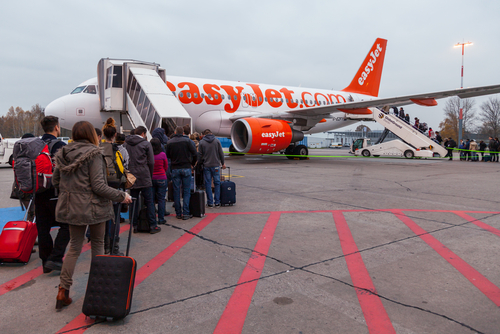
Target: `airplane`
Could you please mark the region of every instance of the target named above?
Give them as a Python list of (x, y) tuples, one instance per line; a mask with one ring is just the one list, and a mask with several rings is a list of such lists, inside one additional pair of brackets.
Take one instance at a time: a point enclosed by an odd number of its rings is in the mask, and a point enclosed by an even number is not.
[[(349, 115), (372, 115), (370, 108), (382, 108), (387, 106), (415, 104), (423, 106), (437, 106), (437, 99), (455, 96), (463, 98), (499, 93), (500, 85), (485, 86), (386, 98), (378, 97), (387, 44), (387, 39), (377, 38), (348, 87), (339, 91), (249, 83), (171, 76), (165, 77), (163, 72), (162, 80), (168, 88), (168, 93), (173, 95), (187, 112), (191, 118), (193, 132), (201, 132), (208, 128), (215, 136), (232, 138), (230, 152), (249, 153), (271, 153), (285, 150), (285, 154), (292, 160), (294, 155), (304, 159), (308, 156), (307, 146), (298, 144), (306, 134), (326, 132), (356, 123), (359, 119), (349, 120)], [(128, 110), (117, 110), (113, 112), (102, 112), (104, 104), (100, 97), (103, 87), (98, 87), (98, 77), (87, 80), (76, 87), (70, 94), (54, 100), (45, 109), (45, 115), (59, 116), (62, 129), (70, 130), (78, 120), (87, 120), (100, 129), (108, 117), (120, 118), (120, 123), (125, 131), (134, 127), (130, 117), (121, 120)], [(151, 132), (155, 126), (163, 126), (171, 134), (173, 129), (166, 124), (151, 117)], [(137, 93), (135, 99), (129, 98), (129, 104), (137, 102)], [(129, 90), (132, 80), (128, 80)], [(110, 77), (111, 68), (107, 70)]]

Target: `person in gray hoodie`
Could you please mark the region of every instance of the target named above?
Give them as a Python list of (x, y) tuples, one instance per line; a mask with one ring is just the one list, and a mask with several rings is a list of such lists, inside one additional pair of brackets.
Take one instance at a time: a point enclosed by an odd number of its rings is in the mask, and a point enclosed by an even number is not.
[[(134, 135), (127, 136), (125, 140), (125, 147), (129, 154), (129, 171), (136, 177), (136, 181), (129, 192), (133, 198), (139, 198), (141, 193), (144, 198), (144, 202), (147, 209), (147, 215), (151, 234), (160, 232), (161, 228), (157, 226), (155, 214), (155, 208), (152, 189), (152, 178), (154, 166), (154, 156), (153, 149), (147, 138), (147, 130), (144, 126), (140, 126), (134, 130)], [(133, 219), (133, 229), (136, 234), (137, 228), (139, 212), (139, 207), (135, 211)]]
[[(220, 207), (220, 169), (221, 165), (223, 170), (226, 168), (224, 161), (224, 155), (220, 141), (212, 134), (211, 130), (207, 129), (203, 132), (204, 136), (203, 138), (199, 143), (198, 151), (199, 161), (203, 164), (203, 168), (205, 183), (205, 189), (207, 197), (207, 207)], [(212, 178), (214, 185), (214, 199), (212, 195), (212, 186), (211, 188)]]

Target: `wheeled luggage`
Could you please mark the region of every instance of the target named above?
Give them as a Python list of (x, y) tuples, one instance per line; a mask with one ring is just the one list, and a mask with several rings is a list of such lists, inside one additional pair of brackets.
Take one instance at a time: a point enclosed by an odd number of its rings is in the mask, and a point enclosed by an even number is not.
[(235, 183), (230, 180), (230, 167), (226, 167), (228, 168), (228, 180), (221, 182), (220, 189), (220, 198), (221, 204), (222, 206), (229, 205), (234, 205), (236, 202), (236, 198)]
[[(108, 319), (114, 320), (123, 318), (129, 314), (131, 307), (137, 264), (133, 258), (128, 256), (129, 252), (132, 226), (130, 227), (127, 245), (126, 256), (108, 255), (98, 255), (92, 259), (91, 265), (85, 298), (83, 303), (82, 312), (86, 315), (92, 318), (99, 317), (104, 317)], [(135, 198), (132, 203), (131, 216), (132, 218), (136, 208), (136, 202)], [(115, 238), (113, 237), (112, 247), (114, 247)], [(119, 209), (116, 219), (119, 219)], [(132, 224), (131, 218), (130, 223)]]
[(27, 221), (27, 216), (30, 210), (33, 200), (31, 199), (25, 214), (24, 220), (20, 221), (9, 221), (4, 227), (0, 236), (0, 263), (28, 263), (30, 259), (37, 235), (37, 228), (35, 222)]
[(195, 217), (204, 217), (205, 215), (205, 208), (206, 202), (205, 193), (203, 190), (197, 189), (196, 184), (194, 181), (194, 176), (192, 182), (192, 187), (194, 184), (194, 191), (192, 188), (191, 193), (189, 205), (190, 214), (194, 216)]
[(148, 210), (141, 192), (138, 202), (138, 207), (140, 208), (137, 221), (137, 232), (142, 233), (150, 233), (150, 226), (148, 216)]
[(167, 201), (170, 202), (174, 202), (173, 189), (173, 183), (172, 181), (168, 181), (167, 196)]

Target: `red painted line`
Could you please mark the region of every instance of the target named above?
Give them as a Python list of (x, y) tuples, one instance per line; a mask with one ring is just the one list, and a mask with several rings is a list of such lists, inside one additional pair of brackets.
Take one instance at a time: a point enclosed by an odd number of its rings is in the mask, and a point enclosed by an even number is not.
[(460, 217), (483, 229), (488, 231), (500, 237), (500, 230), (497, 229), (471, 216), (466, 214), (466, 213), (459, 211), (455, 211), (454, 213)]
[(333, 211), (333, 217), (341, 245), (352, 281), (353, 285), (357, 287), (356, 292), (368, 329), (370, 333), (396, 333), (396, 332), (382, 302), (378, 296), (367, 291), (377, 292), (366, 267), (344, 216), (341, 211)]
[[(174, 242), (147, 263), (137, 270), (134, 287), (135, 287), (141, 283), (191, 240), (195, 237), (193, 234), (188, 233), (184, 233), (181, 237)], [(69, 331), (72, 333), (84, 333), (88, 328), (79, 328), (81, 327), (93, 324), (95, 320), (91, 320), (82, 313), (57, 332), (58, 333)], [(219, 214), (210, 214), (210, 213), (189, 231), (197, 235), (202, 230), (216, 218)]]
[(431, 235), (425, 230), (419, 226), (399, 210), (393, 210), (393, 213), (417, 235), (457, 270), (497, 306), (500, 306), (500, 289), (466, 262)]
[(280, 213), (271, 213), (261, 234), (253, 250), (259, 253), (252, 253), (238, 281), (238, 283), (213, 333), (241, 333), (253, 295), (265, 264), (266, 258), (278, 223), (280, 218)]
[[(43, 269), (41, 265), (9, 281), (0, 285), (0, 296), (36, 278), (43, 274)], [(83, 245), (82, 249), (82, 253), (83, 253), (91, 249), (91, 243), (86, 243), (88, 244)], [(127, 225), (123, 225), (120, 229), (120, 233), (122, 233), (129, 230), (130, 226), (128, 223)]]

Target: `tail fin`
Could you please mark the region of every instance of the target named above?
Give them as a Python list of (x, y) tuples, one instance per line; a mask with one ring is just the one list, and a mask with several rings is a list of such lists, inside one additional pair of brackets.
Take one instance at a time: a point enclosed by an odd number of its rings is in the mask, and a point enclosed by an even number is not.
[(384, 60), (387, 42), (385, 39), (377, 38), (365, 59), (349, 86), (343, 89), (342, 91), (367, 95), (377, 97), (378, 95)]

